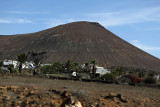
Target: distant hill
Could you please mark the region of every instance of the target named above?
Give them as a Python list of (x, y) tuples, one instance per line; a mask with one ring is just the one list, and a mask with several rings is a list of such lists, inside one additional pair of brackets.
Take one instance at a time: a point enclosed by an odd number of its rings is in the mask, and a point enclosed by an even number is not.
[(98, 62), (99, 65), (106, 67), (114, 66), (129, 67), (139, 68), (151, 70), (155, 71), (160, 72), (160, 60), (157, 58), (143, 51), (123, 40), (111, 32), (109, 31), (99, 24), (94, 22), (75, 22), (63, 25), (62, 25), (38, 32), (34, 33), (26, 34), (14, 35), (4, 36), (0, 36), (0, 58), (5, 59), (9, 58), (10, 59), (14, 59), (17, 54), (20, 53), (24, 52), (29, 54), (30, 56), (30, 60), (32, 60), (37, 57), (41, 59), (44, 63), (52, 63), (57, 61), (61, 62), (65, 62), (68, 60), (75, 61), (73, 62), (83, 63), (88, 62), (94, 59)]

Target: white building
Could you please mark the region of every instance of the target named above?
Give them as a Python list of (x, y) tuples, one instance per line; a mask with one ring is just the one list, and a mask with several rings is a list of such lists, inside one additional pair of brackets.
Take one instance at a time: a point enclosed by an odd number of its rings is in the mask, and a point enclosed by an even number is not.
[(12, 64), (14, 67), (15, 69), (17, 66), (18, 62), (16, 61), (10, 60), (6, 60), (6, 58), (3, 62), (4, 67), (7, 67)]
[(157, 81), (159, 85), (160, 83), (160, 74), (156, 74), (154, 77)]
[(104, 75), (108, 73), (110, 73), (110, 71), (106, 69), (103, 68), (105, 67), (102, 67), (96, 66), (96, 74), (99, 74), (100, 78), (103, 74)]
[[(3, 62), (4, 68), (6, 68), (10, 65), (13, 65), (15, 67), (13, 68), (18, 68), (19, 63), (17, 62), (19, 61), (9, 60), (4, 60)], [(24, 64), (22, 64), (22, 69), (26, 68), (29, 69), (35, 68), (34, 64), (31, 62), (27, 62)]]

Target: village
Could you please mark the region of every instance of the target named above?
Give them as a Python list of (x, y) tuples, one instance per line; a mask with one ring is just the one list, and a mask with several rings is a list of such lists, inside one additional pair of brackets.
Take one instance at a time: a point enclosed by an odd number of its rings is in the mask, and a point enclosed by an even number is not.
[(20, 63), (16, 60), (12, 60), (6, 59), (3, 61), (2, 62), (1, 71), (3, 71), (7, 73), (26, 74), (29, 75), (46, 75), (51, 77), (64, 78), (69, 78), (81, 80), (83, 79), (88, 80), (104, 81), (108, 83), (134, 84), (137, 83), (156, 84), (160, 84), (160, 74), (149, 71), (141, 71), (140, 69), (136, 70), (126, 70), (126, 69), (121, 67), (113, 68), (105, 68), (101, 66), (98, 66), (96, 60), (92, 60), (90, 63), (86, 63), (81, 65), (77, 63), (74, 63), (70, 61), (65, 62), (67, 63), (62, 64), (58, 62), (56, 62), (52, 64), (41, 64), (38, 58), (33, 61), (27, 62), (26, 60), (23, 64), (22, 62), (22, 73), (18, 72)]
[[(11, 60), (5, 59), (3, 62), (3, 67), (1, 67), (1, 69), (7, 72), (10, 72), (10, 70), (8, 69), (10, 65), (14, 65), (13, 66), (14, 69), (18, 69), (18, 66), (19, 62), (15, 60)], [(109, 70), (104, 68), (105, 67), (101, 67), (96, 65), (95, 68), (96, 68), (96, 72), (95, 72), (97, 76), (101, 76), (100, 77), (106, 74), (106, 73), (110, 73), (110, 71)], [(22, 69), (25, 69), (32, 70), (36, 68), (35, 63), (32, 61), (28, 62), (26, 62), (22, 64)], [(40, 64), (39, 66), (43, 67), (48, 66), (52, 66), (52, 64)], [(77, 76), (77, 72), (73, 70), (72, 71), (74, 72), (70, 73), (73, 75), (71, 76)], [(82, 69), (85, 69), (86, 65), (84, 64), (81, 65)], [(67, 73), (67, 68), (65, 68), (64, 71), (65, 72)], [(92, 66), (90, 65), (90, 66), (91, 67), (87, 68), (91, 70)]]

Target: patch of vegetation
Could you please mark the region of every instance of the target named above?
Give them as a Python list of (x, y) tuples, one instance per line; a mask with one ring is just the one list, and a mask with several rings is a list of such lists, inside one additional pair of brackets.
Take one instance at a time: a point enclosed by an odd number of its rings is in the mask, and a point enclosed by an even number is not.
[(145, 84), (156, 84), (156, 80), (155, 79), (151, 77), (147, 77), (144, 81)]
[(15, 68), (14, 67), (13, 63), (12, 65), (11, 63), (8, 67), (9, 72), (12, 73), (18, 73), (18, 70)]
[(107, 74), (104, 75), (100, 78), (103, 80), (109, 83), (113, 83), (116, 82), (116, 77), (112, 74), (107, 73)]
[(19, 70), (20, 75), (22, 72), (22, 66), (28, 59), (28, 55), (24, 53), (20, 53), (22, 54), (18, 54), (15, 59), (19, 62), (19, 66), (18, 64)]
[(40, 69), (41, 73), (46, 74), (52, 74), (53, 73), (53, 69), (51, 65), (44, 65), (46, 66), (41, 66)]

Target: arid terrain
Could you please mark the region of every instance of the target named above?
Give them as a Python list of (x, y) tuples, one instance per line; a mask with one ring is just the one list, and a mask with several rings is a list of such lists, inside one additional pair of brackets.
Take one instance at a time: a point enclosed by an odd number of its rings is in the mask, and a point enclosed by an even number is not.
[[(57, 80), (42, 78), (29, 77), (11, 76), (1, 76), (0, 79), (0, 106), (3, 107), (3, 106), (8, 107), (12, 106), (15, 107), (19, 106), (23, 107), (27, 106), (28, 107), (32, 106), (41, 107), (61, 107), (77, 107), (72, 105), (76, 104), (75, 103), (81, 105), (78, 103), (81, 103), (83, 107), (159, 107), (160, 103), (160, 89), (156, 88), (139, 87), (124, 85), (108, 84), (92, 82), (70, 81), (72, 80)], [(66, 105), (70, 103), (72, 103), (70, 102), (74, 103), (69, 106)]]

